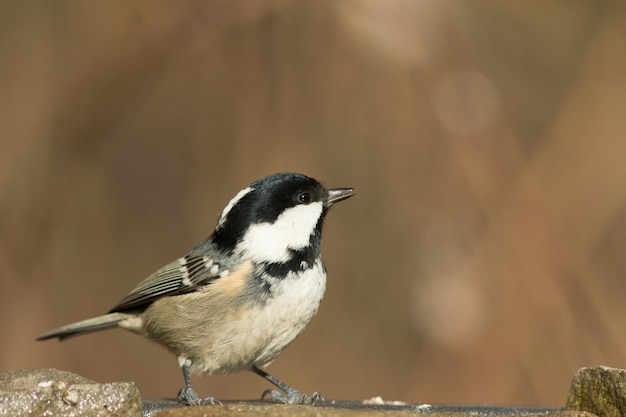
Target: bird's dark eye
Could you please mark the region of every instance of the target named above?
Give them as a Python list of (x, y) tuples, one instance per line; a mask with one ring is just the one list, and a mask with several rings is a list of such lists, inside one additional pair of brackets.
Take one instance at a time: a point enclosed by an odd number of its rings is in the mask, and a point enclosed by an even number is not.
[(307, 204), (311, 202), (312, 198), (310, 193), (306, 192), (301, 192), (297, 197), (298, 201), (303, 204)]

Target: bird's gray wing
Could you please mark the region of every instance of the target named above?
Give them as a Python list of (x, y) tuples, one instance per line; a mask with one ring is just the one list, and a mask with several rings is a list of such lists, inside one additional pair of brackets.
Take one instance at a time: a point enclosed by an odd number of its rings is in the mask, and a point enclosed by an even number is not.
[(195, 291), (221, 277), (225, 277), (229, 273), (228, 266), (215, 262), (214, 257), (207, 254), (195, 253), (193, 252), (170, 263), (163, 267), (143, 281), (113, 308), (108, 313), (123, 312), (131, 310), (143, 310), (156, 300), (163, 297), (183, 294)]

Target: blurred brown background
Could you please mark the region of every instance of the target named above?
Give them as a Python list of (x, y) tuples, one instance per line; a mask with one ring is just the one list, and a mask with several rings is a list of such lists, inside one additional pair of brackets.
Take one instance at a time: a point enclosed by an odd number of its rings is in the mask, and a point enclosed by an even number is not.
[[(148, 274), (184, 253), (210, 233), (224, 204), (241, 188), (260, 176), (279, 171), (299, 171), (318, 178), (330, 186), (355, 186), (360, 194), (335, 209), (328, 220), (323, 248), (329, 272), (327, 296), (308, 329), (268, 370), (304, 392), (321, 391), (327, 398), (362, 399), (376, 395), (415, 402), (563, 405), (572, 374), (580, 367), (601, 364), (626, 368), (625, 303), (626, 239), (626, 4), (622, 1), (421, 1), (413, 0), (208, 1), (5, 2), (0, 5), (0, 370), (55, 366), (101, 381), (135, 380), (145, 397), (173, 397), (183, 382), (175, 358), (154, 344), (120, 330), (60, 342), (35, 343), (34, 337), (54, 327), (105, 312)], [(256, 398), (268, 386), (260, 377), (248, 373), (195, 380), (199, 394), (227, 398)]]

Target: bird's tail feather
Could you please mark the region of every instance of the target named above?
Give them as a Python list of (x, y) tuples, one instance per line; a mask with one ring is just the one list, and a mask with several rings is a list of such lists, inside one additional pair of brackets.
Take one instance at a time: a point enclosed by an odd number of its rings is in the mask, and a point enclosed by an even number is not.
[(74, 336), (108, 329), (117, 327), (119, 322), (132, 317), (128, 314), (120, 313), (112, 313), (85, 320), (64, 326), (50, 331), (40, 336), (36, 340), (40, 341), (55, 338), (62, 340)]

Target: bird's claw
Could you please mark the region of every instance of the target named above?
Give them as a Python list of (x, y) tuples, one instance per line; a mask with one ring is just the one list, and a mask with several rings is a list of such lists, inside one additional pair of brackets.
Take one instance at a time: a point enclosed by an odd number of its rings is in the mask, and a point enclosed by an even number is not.
[(323, 396), (316, 392), (309, 396), (303, 394), (296, 390), (290, 390), (284, 393), (276, 390), (270, 389), (266, 389), (263, 393), (261, 397), (262, 400), (266, 398), (267, 395), (271, 396), (271, 401), (287, 404), (309, 405), (313, 405), (317, 402), (323, 402), (324, 400)]
[(177, 397), (178, 401), (184, 404), (192, 406), (201, 405), (223, 405), (220, 401), (215, 399), (214, 397), (200, 398), (196, 392), (190, 387), (187, 387), (180, 390)]

